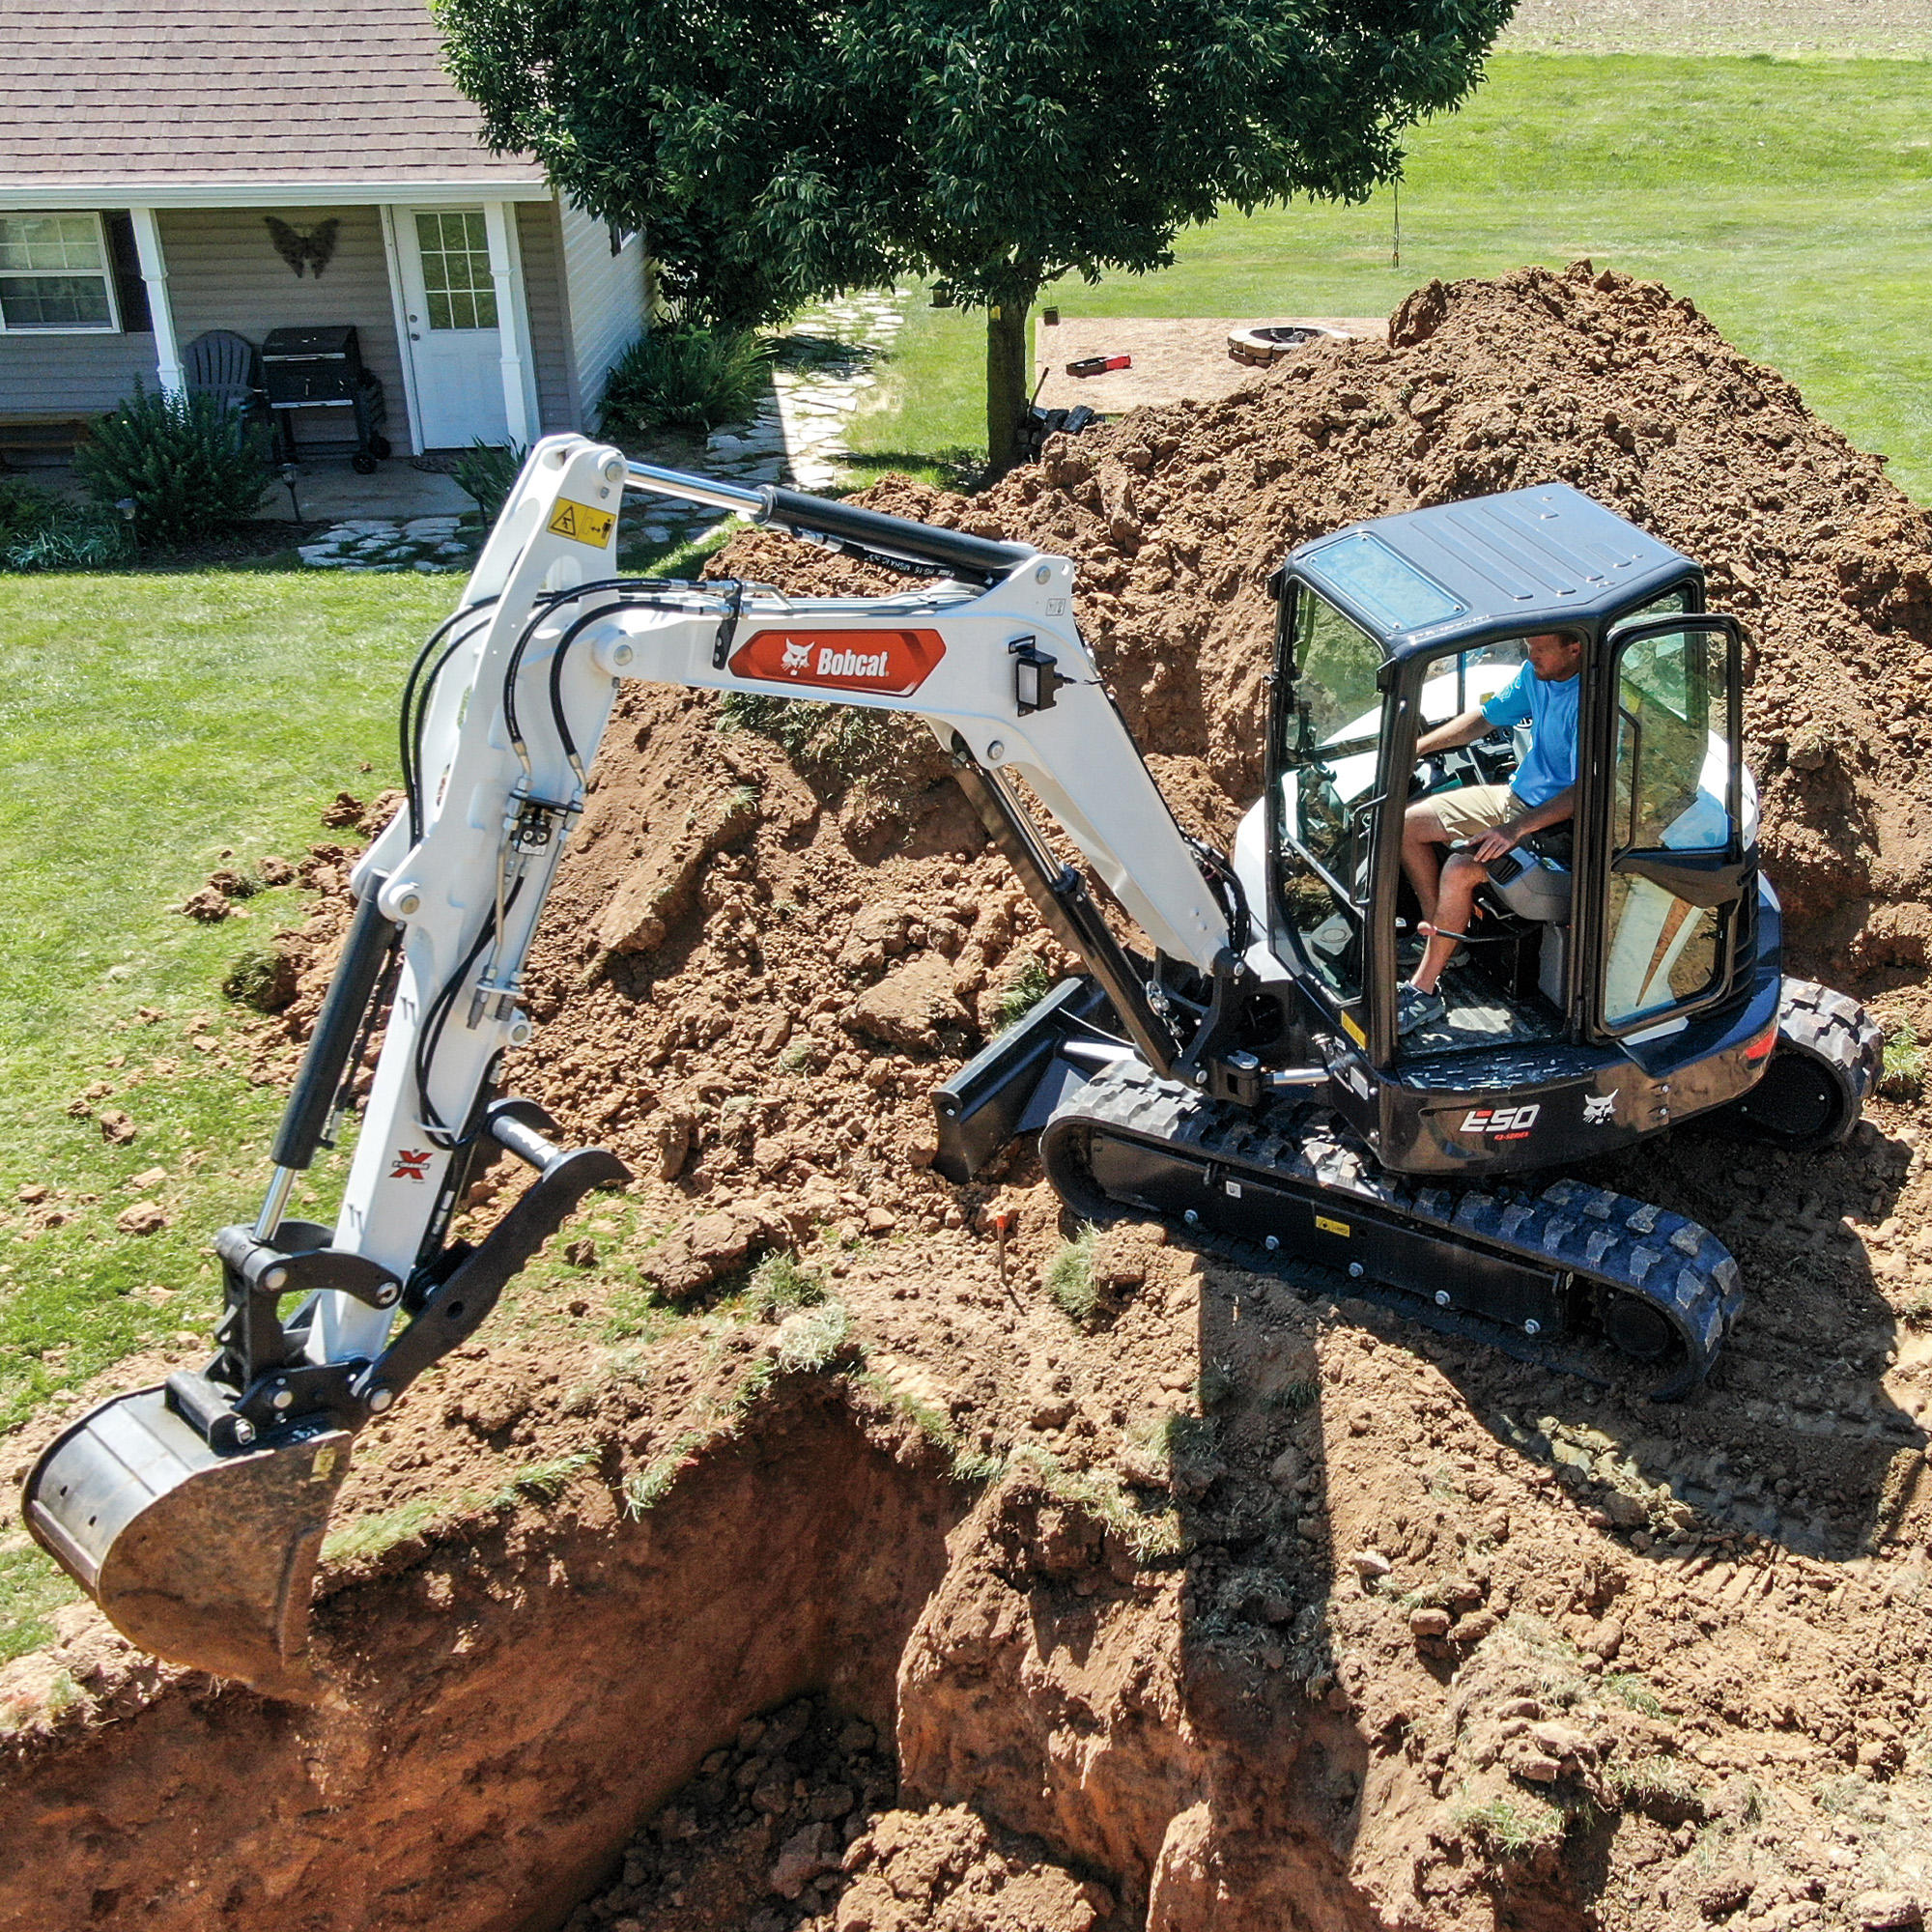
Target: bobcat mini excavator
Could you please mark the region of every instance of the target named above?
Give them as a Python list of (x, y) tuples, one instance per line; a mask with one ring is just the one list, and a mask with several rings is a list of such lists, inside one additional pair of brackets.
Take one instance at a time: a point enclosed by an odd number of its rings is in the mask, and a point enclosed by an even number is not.
[[(936, 1091), (942, 1175), (963, 1182), (1015, 1133), (1037, 1129), (1045, 1172), (1082, 1216), (1147, 1215), (1257, 1268), (1321, 1269), (1427, 1321), (1569, 1367), (1614, 1361), (1658, 1398), (1684, 1395), (1706, 1374), (1742, 1304), (1737, 1264), (1714, 1236), (1681, 1215), (1571, 1179), (1522, 1181), (1703, 1115), (1787, 1148), (1824, 1147), (1849, 1132), (1877, 1071), (1878, 1033), (1854, 1002), (1780, 974), (1778, 901), (1757, 869), (1755, 791), (1741, 760), (1739, 626), (1706, 610), (1699, 566), (1569, 488), (1555, 485), (1391, 517), (1304, 545), (1282, 564), (1264, 789), (1227, 858), (1183, 834), (1155, 785), (1074, 624), (1072, 565), (1033, 550), (776, 488), (747, 489), (638, 464), (587, 439), (557, 437), (533, 450), (454, 613), (429, 640), (404, 692), (401, 742), (407, 804), (355, 869), (355, 914), (281, 1124), (259, 1214), (214, 1235), (226, 1293), (213, 1360), (95, 1408), (42, 1455), (25, 1490), (30, 1528), (136, 1645), (286, 1697), (315, 1694), (304, 1647), (312, 1573), (354, 1435), (483, 1323), (502, 1289), (590, 1189), (628, 1179), (610, 1151), (561, 1149), (538, 1107), (497, 1092), (501, 1058), (532, 1035), (520, 998), (526, 960), (619, 683), (628, 677), (918, 713), (1052, 929), (1087, 966)], [(1444, 973), (1442, 1017), (1400, 1037), (1394, 999), (1417, 912), (1399, 864), (1406, 802), (1466, 782), (1507, 781), (1521, 748), (1498, 739), (1416, 762), (1416, 736), (1494, 692), (1520, 665), (1525, 637), (1558, 630), (1584, 641), (1572, 860), (1519, 849), (1495, 867), (1467, 959)], [(725, 509), (907, 574), (902, 595), (796, 600), (753, 583), (640, 582), (615, 571), (617, 516), (627, 490)], [(385, 1036), (333, 1223), (292, 1218), (291, 1190), (332, 1135), (375, 1026)], [(502, 1150), (533, 1170), (527, 1188), (475, 1246), (448, 1233), (473, 1161)], [(1046, 842), (1042, 807), (1139, 930), (1123, 944), (1083, 877)]]

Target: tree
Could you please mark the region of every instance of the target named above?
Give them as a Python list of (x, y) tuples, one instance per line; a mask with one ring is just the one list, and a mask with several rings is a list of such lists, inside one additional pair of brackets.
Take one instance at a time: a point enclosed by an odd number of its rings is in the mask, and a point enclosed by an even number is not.
[(935, 275), (961, 304), (986, 311), (988, 454), (996, 473), (1017, 461), (1027, 395), (1026, 321), (1039, 289), (1057, 277), (1161, 269), (1180, 226), (1298, 195), (1357, 201), (1400, 172), (1402, 130), (1465, 97), (1515, 0), (770, 0), (753, 7), (723, 0), (437, 0), (451, 74), (481, 109), (492, 146), (534, 153), (557, 186), (597, 215), (646, 230), (668, 281), (696, 311), (737, 326), (784, 312), (802, 300), (911, 273)]

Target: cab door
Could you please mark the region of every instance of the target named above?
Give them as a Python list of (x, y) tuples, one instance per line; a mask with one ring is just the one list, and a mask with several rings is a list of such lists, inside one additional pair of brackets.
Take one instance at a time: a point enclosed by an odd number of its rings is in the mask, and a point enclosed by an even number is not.
[(1675, 1029), (1690, 1013), (1722, 1000), (1736, 980), (1741, 921), (1755, 887), (1755, 815), (1742, 763), (1742, 634), (1735, 620), (1720, 615), (1686, 615), (1627, 621), (1609, 632), (1605, 656), (1609, 754), (1602, 800), (1606, 832), (1594, 991), (1597, 1027), (1623, 1037)]

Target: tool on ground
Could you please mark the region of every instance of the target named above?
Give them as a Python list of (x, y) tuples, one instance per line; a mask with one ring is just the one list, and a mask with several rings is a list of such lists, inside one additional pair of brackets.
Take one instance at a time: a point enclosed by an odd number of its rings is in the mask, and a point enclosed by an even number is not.
[(1084, 378), (1131, 367), (1132, 359), (1130, 355), (1120, 354), (1109, 355), (1097, 355), (1074, 359), (1065, 364), (1065, 372), (1069, 377)]
[[(1036, 1132), (1047, 1176), (1081, 1218), (1145, 1217), (1249, 1267), (1385, 1301), (1421, 1322), (1587, 1374), (1633, 1376), (1657, 1398), (1685, 1395), (1708, 1370), (1744, 1302), (1737, 1264), (1715, 1236), (1681, 1214), (1545, 1170), (1614, 1151), (1696, 1116), (1789, 1149), (1826, 1148), (1848, 1134), (1878, 1073), (1879, 1032), (1851, 999), (1781, 974), (1777, 898), (1758, 871), (1756, 794), (1742, 760), (1743, 632), (1708, 609), (1697, 564), (1559, 484), (1390, 517), (1302, 545), (1281, 565), (1264, 788), (1227, 856), (1179, 829), (1074, 621), (1074, 568), (1061, 556), (774, 487), (753, 489), (639, 464), (583, 438), (554, 437), (531, 451), (455, 612), (431, 638), (404, 692), (405, 807), (354, 868), (357, 909), (272, 1151), (273, 1177), (256, 1219), (215, 1233), (226, 1301), (213, 1359), (102, 1406), (66, 1430), (35, 1465), (24, 1498), (30, 1528), (135, 1643), (287, 1697), (309, 1694), (305, 1614), (316, 1554), (354, 1435), (481, 1325), (506, 1285), (588, 1191), (628, 1178), (612, 1153), (559, 1147), (541, 1109), (497, 1093), (504, 1053), (530, 1038), (524, 967), (619, 685), (627, 678), (920, 714), (1051, 932), (1087, 966), (935, 1090), (941, 1175), (965, 1183), (1015, 1135)], [(1504, 736), (1416, 761), (1419, 722), (1459, 716), (1517, 674), (1527, 637), (1556, 628), (1583, 639), (1578, 780), (1570, 863), (1520, 847), (1516, 875), (1482, 887), (1492, 936), (1442, 974), (1443, 1014), (1406, 1037), (1396, 1030), (1399, 949), (1419, 914), (1400, 863), (1407, 801), (1512, 776), (1523, 748)], [(790, 598), (750, 583), (644, 582), (616, 569), (616, 520), (626, 490), (730, 510), (915, 579), (901, 594), (868, 600)], [(338, 1208), (328, 1223), (290, 1218), (291, 1191), (332, 1136), (373, 1028), (384, 1039)], [(530, 1186), (475, 1245), (449, 1233), (475, 1163), (502, 1151), (531, 1169)], [(1042, 807), (1139, 931), (1121, 938), (1079, 867), (1056, 856)]]

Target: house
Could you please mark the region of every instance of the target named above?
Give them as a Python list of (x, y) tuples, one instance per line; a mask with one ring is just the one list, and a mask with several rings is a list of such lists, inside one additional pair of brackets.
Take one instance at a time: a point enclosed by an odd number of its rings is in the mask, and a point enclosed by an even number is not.
[(645, 326), (648, 273), (641, 238), (620, 235), (557, 196), (533, 160), (485, 150), (477, 113), (441, 71), (440, 40), (422, 0), (335, 0), (327, 9), (266, 0), (10, 0), (0, 8), (0, 425), (59, 427), (110, 408), (135, 384), (182, 386), (185, 347), (205, 330), (233, 330), (258, 346), (274, 327), (355, 324), (364, 363), (383, 384), (388, 438), (400, 454), (590, 427), (610, 366)]

